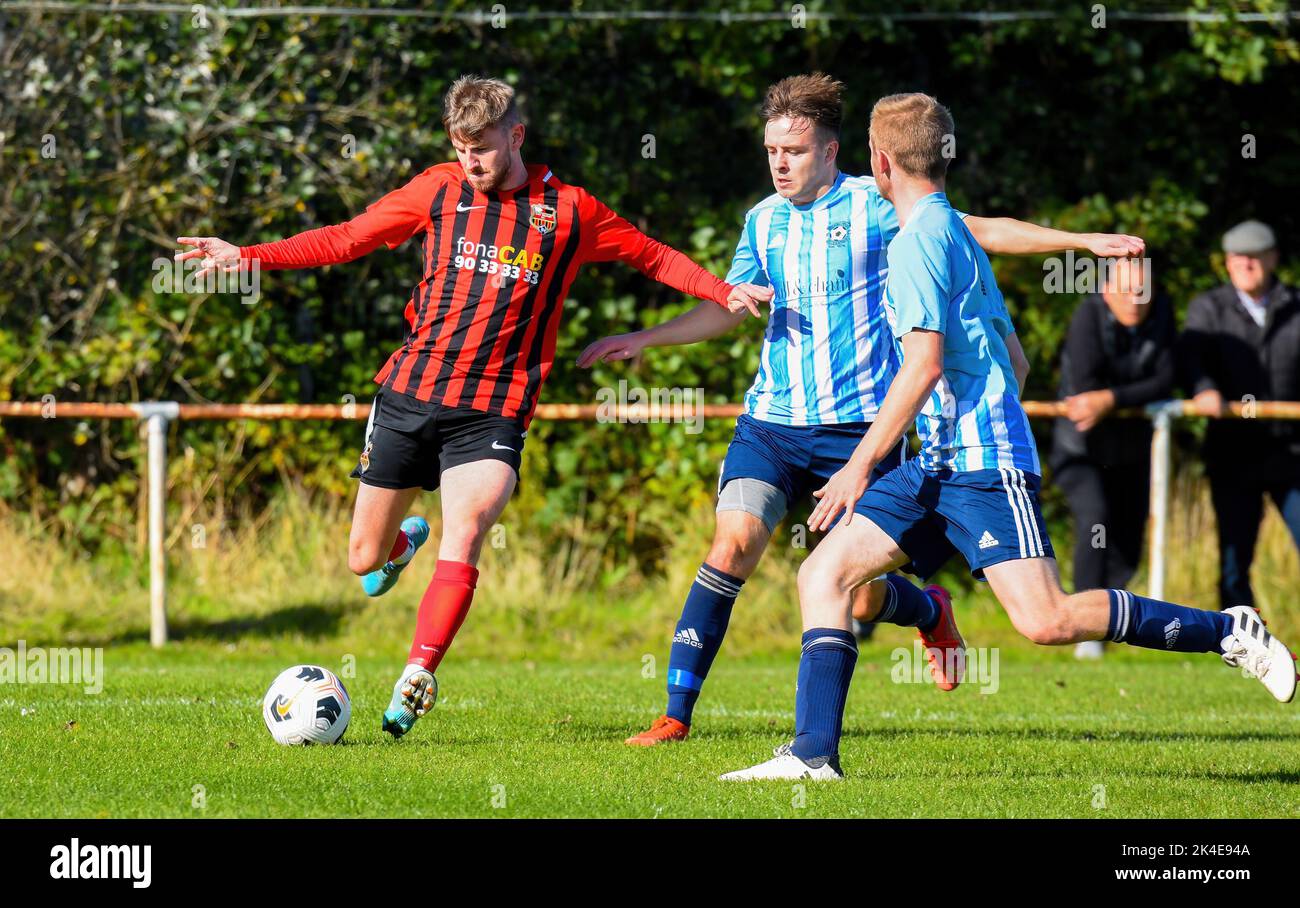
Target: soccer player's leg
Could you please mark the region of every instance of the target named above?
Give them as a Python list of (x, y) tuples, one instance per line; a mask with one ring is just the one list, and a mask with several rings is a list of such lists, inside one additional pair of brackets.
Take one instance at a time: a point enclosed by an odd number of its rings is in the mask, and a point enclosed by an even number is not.
[(439, 417), (442, 517), (442, 533), (436, 570), (420, 602), (416, 626), (406, 664), (397, 681), (383, 720), (383, 729), (400, 738), (435, 704), (438, 689), (435, 673), (463, 623), (471, 605), (479, 574), (476, 564), (488, 533), (501, 515), (516, 486), (523, 443), (523, 430), (510, 419), (470, 411), (444, 409)]
[[(964, 678), (965, 644), (956, 627), (948, 591), (936, 583), (921, 589), (897, 573), (870, 580), (853, 590), (853, 632), (859, 641), (870, 639), (872, 629), (881, 622), (917, 628), (929, 660), (932, 677), (941, 690), (950, 691), (956, 688)], [(818, 441), (812, 468), (823, 483), (847, 462), (870, 425), (822, 427), (818, 431)], [(879, 484), (890, 473), (904, 464), (904, 441), (900, 441), (890, 455), (877, 465), (871, 477), (872, 484)], [(882, 498), (873, 505), (878, 508), (888, 507), (887, 499)], [(910, 482), (917, 482), (919, 474), (912, 472)]]
[(775, 528), (784, 515), (790, 499), (798, 452), (791, 449), (793, 442), (788, 431), (742, 416), (722, 467), (714, 541), (687, 594), (671, 645), (667, 678), (667, 703), (665, 711), (648, 729), (625, 740), (628, 745), (647, 746), (685, 740), (689, 734), (695, 706), (708, 673), (725, 636), (731, 612), (741, 588), (756, 567)]
[(1061, 588), (1054, 559), (1039, 557), (1004, 562), (985, 568), (985, 575), (1018, 631), (1032, 641), (1045, 645), (1059, 645), (1099, 639), (1153, 649), (1178, 652), (1205, 652), (1219, 654), (1227, 665), (1241, 668), (1244, 676), (1257, 678), (1279, 702), (1290, 702), (1294, 697), (1297, 679), (1295, 659), (1284, 643), (1266, 630), (1256, 610), (1241, 605), (1221, 611), (1202, 610), (1141, 596), (1125, 590), (1095, 590), (1068, 595)]
[(872, 616), (872, 620), (916, 628), (924, 647), (932, 678), (942, 691), (953, 691), (965, 678), (966, 644), (957, 626), (949, 592), (939, 584), (930, 584), (922, 589), (904, 577), (902, 571), (924, 578), (932, 577), (957, 551), (946, 538), (944, 521), (929, 508), (937, 481), (923, 470), (919, 461), (901, 463), (894, 469), (883, 463), (885, 470), (873, 474), (872, 485), (856, 506), (856, 513), (873, 521), (903, 549), (916, 557), (879, 581), (884, 594), (880, 607)]
[(790, 743), (778, 747), (769, 761), (719, 777), (726, 782), (771, 779), (840, 779), (843, 775), (839, 765), (839, 745), (848, 690), (857, 656), (856, 642), (850, 628), (853, 591), (872, 578), (909, 564), (927, 572), (947, 559), (952, 551), (941, 530), (919, 499), (920, 471), (909, 471), (904, 475), (892, 475), (866, 491), (851, 520), (841, 520), (801, 565), (798, 582), (804, 633), (796, 694), (795, 737)]
[(433, 488), (426, 482), (427, 470), (422, 464), (428, 455), (421, 436), (420, 414), (410, 410), (403, 397), (393, 400), (393, 392), (380, 392), (373, 402), (358, 463), (350, 476), (360, 480), (349, 542), (349, 569), (360, 576), (363, 590), (368, 596), (379, 596), (392, 588), (405, 567), (428, 538), (429, 526), (423, 517), (405, 515), (422, 487)]
[(1062, 589), (1052, 548), (1038, 502), (1039, 477), (1012, 468), (960, 474), (943, 484), (941, 507), (950, 527), (949, 538), (966, 557), (976, 575), (982, 573), (1019, 633), (1042, 645), (1065, 645), (1090, 640), (1104, 640), (1166, 651), (1215, 653), (1248, 676), (1258, 678), (1277, 700), (1288, 703), (1295, 695), (1296, 661), (1285, 645), (1266, 630), (1256, 611), (1242, 605), (1222, 612), (1198, 609), (1141, 596), (1119, 589), (1092, 590), (1070, 595)]
[[(349, 568), (361, 577), (363, 589), (370, 597), (381, 595), (391, 589), (400, 573), (428, 538), (429, 526), (423, 517), (403, 517), (420, 491), (420, 487), (392, 489), (369, 485), (363, 482), (358, 488), (349, 543)], [(379, 555), (386, 550), (384, 540), (389, 540), (386, 555)]]
[[(733, 607), (745, 580), (752, 574), (772, 534), (763, 519), (747, 511), (727, 510), (717, 512), (714, 541), (687, 594), (671, 643), (667, 676), (667, 704), (664, 713), (645, 731), (626, 739), (626, 745), (646, 746), (683, 741), (688, 737), (695, 707), (705, 680), (724, 639)], [(784, 499), (773, 487), (760, 488), (754, 480), (735, 480), (724, 491), (723, 503), (742, 486), (747, 488), (746, 498), (750, 501)]]

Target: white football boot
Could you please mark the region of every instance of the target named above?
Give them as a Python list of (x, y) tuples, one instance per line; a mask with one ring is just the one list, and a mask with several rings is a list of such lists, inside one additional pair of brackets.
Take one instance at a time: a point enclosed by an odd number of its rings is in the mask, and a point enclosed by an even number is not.
[(781, 780), (842, 780), (844, 777), (836, 758), (818, 758), (817, 765), (806, 763), (791, 752), (791, 744), (787, 743), (774, 748), (774, 758), (750, 768), (731, 772), (718, 777), (722, 781)]
[(382, 729), (397, 739), (409, 732), (417, 720), (428, 712), (436, 702), (438, 687), (434, 675), (419, 664), (407, 664), (395, 685), (390, 703), (383, 716)]
[(1231, 634), (1222, 640), (1223, 659), (1228, 665), (1241, 668), (1244, 676), (1258, 678), (1277, 700), (1286, 703), (1294, 698), (1297, 683), (1296, 660), (1286, 645), (1266, 630), (1258, 611), (1247, 606), (1234, 606), (1223, 611), (1233, 617), (1233, 628)]

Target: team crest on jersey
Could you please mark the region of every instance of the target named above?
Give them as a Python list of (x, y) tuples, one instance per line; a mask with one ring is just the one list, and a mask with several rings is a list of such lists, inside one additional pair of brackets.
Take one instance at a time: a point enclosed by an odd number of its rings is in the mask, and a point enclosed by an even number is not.
[(537, 230), (543, 236), (556, 228), (556, 209), (552, 206), (541, 204), (533, 204), (531, 210), (530, 225)]
[(843, 221), (831, 225), (828, 230), (827, 239), (829, 245), (834, 246), (842, 245), (847, 240), (849, 233), (849, 222)]
[(366, 445), (361, 453), (359, 461), (360, 471), (363, 473), (367, 471), (370, 465), (370, 456), (373, 445), (373, 441), (367, 441)]

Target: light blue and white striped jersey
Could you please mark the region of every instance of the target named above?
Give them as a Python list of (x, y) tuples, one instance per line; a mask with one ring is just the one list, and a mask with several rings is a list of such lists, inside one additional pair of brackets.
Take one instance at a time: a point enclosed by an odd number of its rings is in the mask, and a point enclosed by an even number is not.
[(894, 207), (880, 195), (873, 178), (841, 175), (823, 196), (801, 207), (774, 193), (749, 211), (727, 280), (731, 283), (747, 282), (774, 288), (758, 374), (745, 397), (746, 412), (753, 418), (784, 425), (822, 425), (873, 421), (898, 367), (897, 353), (889, 338), (883, 300), (886, 271), (886, 247), (899, 228)]
[(916, 427), (921, 443), (921, 466), (929, 471), (947, 468), (959, 472), (1012, 467), (1041, 476), (1038, 454), (1027, 416), (1019, 402), (1019, 389), (1010, 360), (1006, 339), (1015, 331), (987, 257), (943, 193), (936, 192), (917, 201), (904, 228), (890, 241), (886, 308), (893, 335), (899, 339), (916, 328), (944, 333), (944, 374), (917, 417)]

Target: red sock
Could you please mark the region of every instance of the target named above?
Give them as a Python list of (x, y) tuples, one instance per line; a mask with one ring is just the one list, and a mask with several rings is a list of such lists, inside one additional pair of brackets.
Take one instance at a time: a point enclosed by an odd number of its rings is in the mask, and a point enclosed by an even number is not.
[(409, 542), (408, 538), (405, 532), (399, 529), (392, 549), (388, 555), (386, 561), (392, 561), (404, 554), (408, 546)]
[(408, 664), (417, 663), (432, 671), (436, 670), (465, 618), (470, 607), (479, 571), (471, 565), (452, 561), (439, 560), (433, 577), (421, 601), (417, 619), (417, 628), (408, 657)]

